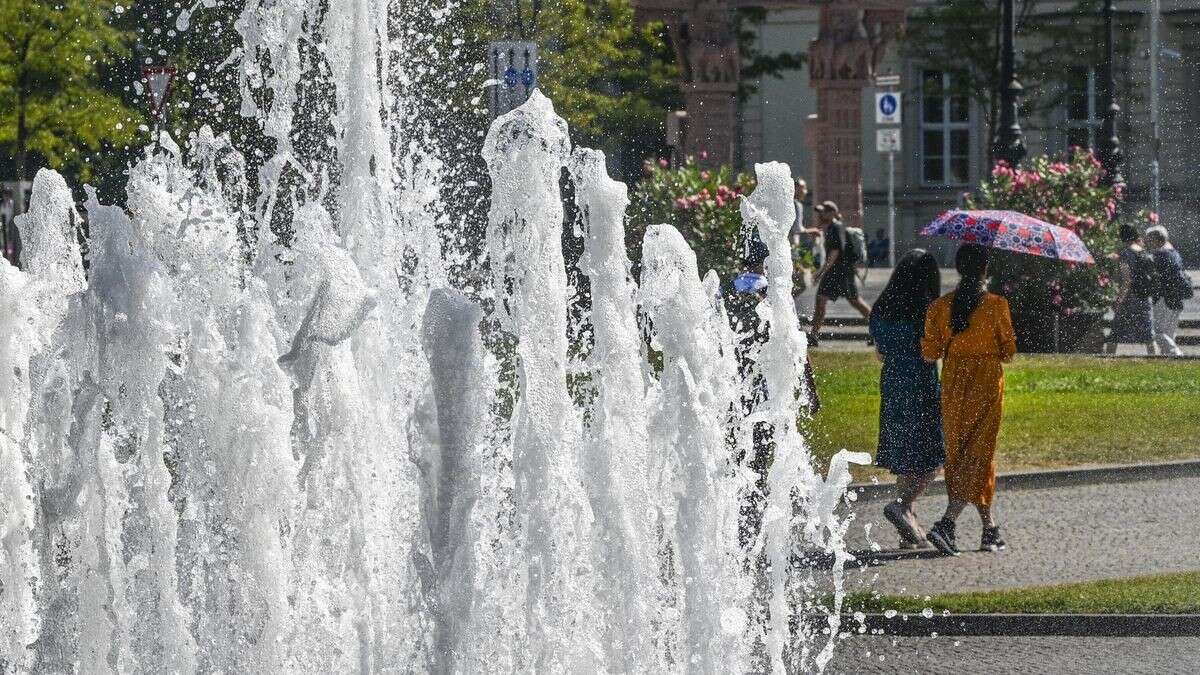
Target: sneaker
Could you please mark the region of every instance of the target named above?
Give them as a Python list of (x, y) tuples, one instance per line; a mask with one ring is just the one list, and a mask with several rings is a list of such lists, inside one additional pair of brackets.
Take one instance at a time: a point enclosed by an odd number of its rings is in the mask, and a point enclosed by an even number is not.
[(980, 550), (983, 551), (995, 552), (1005, 550), (1007, 546), (1001, 535), (999, 525), (982, 529), (981, 545)]
[(906, 517), (905, 508), (897, 501), (892, 501), (883, 510), (885, 518), (895, 527), (901, 538), (902, 542), (921, 541), (922, 537), (912, 525)]
[(808, 334), (808, 346), (814, 348), (819, 348), (820, 342), (817, 333), (813, 332)]
[(960, 554), (955, 542), (955, 522), (943, 519), (935, 523), (928, 533), (927, 538), (942, 554), (949, 556), (956, 556)]

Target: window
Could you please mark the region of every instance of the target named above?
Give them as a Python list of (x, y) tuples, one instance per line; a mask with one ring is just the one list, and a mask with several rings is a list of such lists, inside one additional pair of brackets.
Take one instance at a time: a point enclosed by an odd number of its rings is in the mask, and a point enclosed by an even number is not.
[(1096, 71), (1091, 68), (1075, 68), (1070, 71), (1065, 99), (1067, 147), (1096, 148), (1097, 134), (1102, 123), (1097, 104), (1097, 86)]
[(921, 129), (922, 167), (922, 179), (925, 184), (938, 185), (966, 185), (969, 181), (971, 134), (968, 97), (960, 93), (953, 93), (953, 75), (947, 72), (930, 70), (923, 73), (922, 86), (922, 120)]

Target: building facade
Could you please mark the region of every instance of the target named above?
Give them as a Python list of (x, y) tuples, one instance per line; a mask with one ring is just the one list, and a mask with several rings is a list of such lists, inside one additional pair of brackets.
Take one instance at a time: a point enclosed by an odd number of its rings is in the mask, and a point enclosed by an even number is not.
[[(903, 105), (902, 149), (895, 159), (897, 252), (923, 245), (949, 263), (954, 245), (917, 236), (918, 230), (942, 211), (960, 204), (964, 193), (971, 191), (988, 172), (989, 129), (980, 103), (951, 93), (957, 64), (937, 63), (911, 54), (920, 50), (888, 49), (876, 71), (900, 76)], [(1160, 25), (1159, 95), (1160, 217), (1190, 266), (1200, 266), (1200, 79), (1200, 0), (1163, 1)], [(809, 177), (828, 160), (813, 153), (811, 116), (818, 113), (817, 94), (807, 68), (776, 78), (763, 78), (740, 108), (738, 163), (745, 168), (761, 161), (779, 160), (789, 163), (797, 176)], [(1124, 175), (1128, 184), (1128, 215), (1151, 205), (1155, 140), (1150, 121), (1150, 2), (1117, 2), (1118, 55), (1116, 64), (1117, 94), (1122, 113), (1117, 122), (1126, 157)], [(1028, 91), (1029, 96), (1052, 102), (1021, 120), (1030, 154), (1064, 153), (1072, 146), (1095, 147), (1100, 128), (1102, 89), (1096, 85), (1100, 63), (1089, 64), (1085, 55), (1053, 79), (1056, 91)], [(870, 237), (887, 226), (888, 156), (876, 153), (875, 90), (867, 86), (861, 95), (863, 225)], [(758, 48), (765, 53), (787, 52), (816, 40), (821, 27), (817, 7), (771, 11), (757, 30)], [(1099, 36), (1100, 14), (1083, 17), (1066, 10), (1075, 3), (1041, 3), (1045, 16), (1024, 25), (1034, 27), (1017, 36), (1018, 52), (1047, 39), (1035, 27), (1051, 22), (1093, 23)], [(1064, 44), (1060, 48), (1083, 54), (1099, 54), (1092, 45)], [(910, 20), (931, 0), (919, 0), (910, 9)]]

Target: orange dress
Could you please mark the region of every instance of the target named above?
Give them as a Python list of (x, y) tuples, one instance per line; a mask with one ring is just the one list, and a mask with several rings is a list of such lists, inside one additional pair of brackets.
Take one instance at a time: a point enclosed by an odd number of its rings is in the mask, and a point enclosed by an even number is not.
[(942, 409), (946, 451), (944, 470), (947, 492), (950, 499), (985, 506), (991, 505), (995, 490), (995, 448), (1002, 416), (1004, 380), (1002, 364), (1016, 353), (1016, 343), (1007, 299), (987, 292), (973, 314), (965, 331), (953, 336), (950, 325), (953, 292), (933, 302), (927, 313), (925, 331), (921, 346), (923, 357), (929, 360), (942, 359)]

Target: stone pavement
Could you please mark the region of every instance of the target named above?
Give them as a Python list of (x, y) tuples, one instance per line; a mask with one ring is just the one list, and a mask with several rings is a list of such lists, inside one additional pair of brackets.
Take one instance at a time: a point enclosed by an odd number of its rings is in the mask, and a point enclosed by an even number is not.
[[(866, 557), (869, 565), (847, 572), (847, 587), (852, 590), (870, 588), (882, 593), (923, 595), (1076, 582), (1169, 572), (1200, 570), (1200, 557), (1196, 554), (1200, 533), (1200, 477), (998, 492), (993, 512), (1010, 546), (1000, 553), (967, 552), (953, 559), (927, 552), (915, 553), (896, 551), (898, 538), (894, 529), (881, 514), (886, 498), (857, 503), (852, 509), (856, 519), (847, 535), (849, 549), (869, 554), (872, 541), (883, 549)], [(958, 520), (959, 548), (978, 548), (980, 533), (979, 516), (969, 507)], [(918, 500), (918, 516), (926, 528), (940, 516), (946, 497), (932, 496)]]
[(1043, 673), (1088, 675), (1112, 673), (1133, 674), (1195, 673), (1200, 670), (1200, 638), (1024, 637), (974, 637), (900, 638), (859, 636), (841, 642), (826, 673), (985, 673), (992, 674)]

